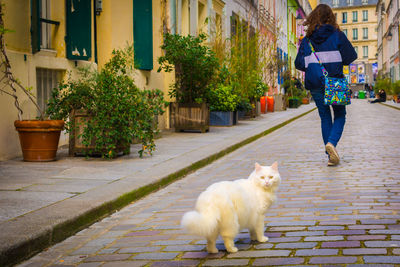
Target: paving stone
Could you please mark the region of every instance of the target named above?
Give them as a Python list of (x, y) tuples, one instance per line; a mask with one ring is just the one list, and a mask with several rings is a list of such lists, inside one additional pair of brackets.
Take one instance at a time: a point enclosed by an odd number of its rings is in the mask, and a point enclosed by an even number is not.
[(137, 254), (137, 255), (133, 257), (133, 259), (144, 260), (170, 260), (175, 258), (179, 253), (140, 253), (142, 254)]
[(360, 242), (358, 241), (339, 241), (335, 242), (323, 242), (321, 246), (321, 247), (326, 248), (331, 248), (348, 247), (360, 247)]
[(86, 258), (84, 261), (87, 262), (94, 262), (111, 261), (118, 261), (125, 260), (131, 257), (133, 255), (129, 254), (109, 254), (105, 255), (98, 255)]
[(199, 259), (208, 258), (220, 258), (224, 256), (225, 254), (224, 252), (220, 252), (213, 254), (211, 254), (205, 251), (201, 251), (203, 252), (187, 252), (181, 257), (184, 259), (194, 259), (201, 258)]
[(291, 251), (289, 250), (262, 250), (260, 251), (240, 251), (236, 253), (230, 254), (228, 254), (227, 258), (249, 258), (268, 257), (272, 257), (287, 256), (289, 255)]
[(320, 231), (303, 231), (299, 232), (288, 232), (287, 231), (286, 236), (319, 236), (324, 234), (324, 232)]
[(192, 266), (196, 266), (201, 262), (194, 260), (181, 260), (177, 261), (161, 261), (155, 262), (150, 265), (153, 267), (175, 267)]
[(269, 238), (268, 242), (274, 243), (289, 242), (296, 242), (300, 240), (302, 238), (300, 237), (281, 237), (279, 238)]
[(365, 241), (364, 243), (366, 247), (400, 247), (400, 241)]
[(285, 265), (300, 264), (304, 263), (304, 259), (302, 258), (297, 258), (294, 257), (290, 258), (271, 258), (255, 259), (252, 265), (253, 266), (264, 266)]
[(338, 249), (299, 249), (298, 251), (297, 249), (295, 255), (298, 256), (321, 256), (334, 255), (338, 255)]
[(326, 235), (360, 235), (365, 234), (365, 230), (335, 230), (331, 231), (327, 231)]
[(348, 236), (347, 239), (348, 240), (385, 240), (386, 238), (386, 236), (384, 235), (356, 235), (352, 236)]
[(400, 256), (364, 256), (363, 258), (365, 263), (389, 263), (400, 264)]
[(163, 251), (200, 251), (206, 248), (205, 247), (204, 245), (176, 245), (174, 246), (168, 246), (163, 249)]
[(310, 257), (309, 263), (314, 264), (340, 264), (353, 263), (357, 261), (357, 257), (312, 257), (311, 259)]
[(153, 252), (160, 251), (161, 249), (161, 247), (131, 247), (127, 248), (122, 248), (117, 252), (122, 254), (126, 253), (130, 253), (130, 254), (134, 253), (149, 252)]
[(342, 255), (365, 255), (382, 254), (386, 254), (387, 252), (387, 250), (386, 249), (360, 248), (358, 249), (343, 249), (342, 253), (344, 254)]
[(280, 248), (278, 249), (284, 248), (288, 249), (305, 248), (312, 248), (316, 246), (318, 244), (315, 242), (302, 242), (300, 243), (280, 243), (275, 245), (275, 248)]
[(103, 264), (102, 267), (141, 267), (146, 265), (150, 262), (146, 261), (114, 261), (112, 262)]
[(339, 241), (344, 240), (344, 237), (342, 236), (313, 236), (309, 237), (305, 237), (304, 240), (305, 241)]
[(202, 266), (247, 266), (249, 261), (248, 259), (230, 259), (228, 260), (208, 260), (203, 263)]

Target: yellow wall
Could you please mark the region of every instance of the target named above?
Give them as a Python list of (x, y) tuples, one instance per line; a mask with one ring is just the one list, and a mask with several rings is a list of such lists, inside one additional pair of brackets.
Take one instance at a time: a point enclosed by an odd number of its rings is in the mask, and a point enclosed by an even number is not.
[(319, 3), (319, 1), (317, 0), (309, 0), (310, 5), (313, 10)]
[[(36, 68), (44, 68), (62, 71), (64, 74), (68, 71), (75, 77), (77, 68), (74, 61), (67, 60), (65, 57), (65, 1), (51, 1), (51, 20), (60, 21), (60, 26), (51, 26), (52, 32), (52, 44), (53, 50), (46, 50), (33, 54), (31, 49), (30, 18), (30, 0), (21, 1), (9, 0), (3, 0), (5, 7), (5, 27), (13, 31), (5, 35), (5, 40), (9, 59), (14, 77), (18, 79), (23, 86), (33, 88), (32, 93), (36, 96)], [(16, 157), (21, 155), (19, 140), (13, 124), (18, 117), (17, 109), (14, 106), (13, 98), (4, 94), (0, 94), (0, 120), (3, 124), (0, 128), (0, 160), (4, 160)], [(34, 106), (22, 91), (18, 91), (20, 105), (23, 110), (23, 119), (35, 119), (38, 114)], [(60, 140), (60, 145), (68, 144), (67, 136), (63, 133)], [(88, 65), (87, 61), (78, 61), (77, 66)]]
[[(355, 62), (365, 62), (372, 63), (377, 61), (376, 52), (377, 54), (377, 34), (376, 30), (377, 26), (377, 18), (375, 12), (375, 6), (359, 6), (357, 7), (353, 7), (339, 8), (333, 9), (333, 13), (337, 13), (337, 21), (341, 29), (342, 30), (347, 29), (347, 36), (350, 41), (354, 47), (358, 47), (358, 58)], [(368, 46), (368, 53), (369, 55), (367, 59), (363, 58), (363, 46)], [(368, 21), (366, 22), (363, 21), (363, 17), (362, 10), (368, 10)], [(358, 40), (353, 40), (353, 29), (358, 28)], [(364, 40), (363, 37), (363, 28), (368, 28), (368, 39)], [(358, 11), (358, 22), (353, 22), (353, 11)], [(347, 11), (347, 23), (342, 23), (342, 13)]]

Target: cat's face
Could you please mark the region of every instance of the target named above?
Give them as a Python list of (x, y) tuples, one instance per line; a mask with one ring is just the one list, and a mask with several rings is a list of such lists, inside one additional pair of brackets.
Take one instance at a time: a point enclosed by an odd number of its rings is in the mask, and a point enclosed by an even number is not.
[(257, 163), (255, 165), (254, 179), (257, 185), (262, 187), (265, 189), (271, 189), (275, 188), (279, 185), (281, 180), (278, 169), (278, 163), (276, 162), (269, 166), (262, 166)]

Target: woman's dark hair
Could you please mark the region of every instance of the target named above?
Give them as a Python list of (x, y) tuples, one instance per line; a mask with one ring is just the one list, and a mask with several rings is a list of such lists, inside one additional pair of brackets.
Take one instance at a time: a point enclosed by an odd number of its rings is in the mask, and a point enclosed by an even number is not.
[(336, 18), (332, 10), (328, 5), (324, 4), (319, 4), (308, 16), (306, 20), (303, 25), (307, 26), (306, 35), (308, 37), (319, 27), (324, 24), (328, 24), (332, 25), (335, 29), (339, 29), (339, 26), (336, 21)]

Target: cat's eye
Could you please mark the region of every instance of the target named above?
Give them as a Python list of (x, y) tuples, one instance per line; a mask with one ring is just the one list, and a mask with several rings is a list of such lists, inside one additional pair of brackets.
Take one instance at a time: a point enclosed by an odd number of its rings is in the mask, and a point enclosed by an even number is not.
[(272, 179), (273, 179), (273, 176), (270, 176), (267, 178)]
[(262, 176), (259, 178), (264, 179), (265, 179), (265, 176)]

